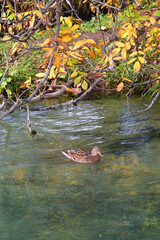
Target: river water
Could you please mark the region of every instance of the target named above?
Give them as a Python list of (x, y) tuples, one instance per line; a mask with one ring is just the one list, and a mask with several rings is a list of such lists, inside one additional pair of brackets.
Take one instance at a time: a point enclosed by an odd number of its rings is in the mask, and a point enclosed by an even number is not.
[[(159, 239), (160, 233), (160, 122), (159, 103), (155, 104), (151, 110), (142, 114), (133, 113), (127, 106), (124, 99), (105, 99), (81, 102), (75, 107), (67, 107), (45, 112), (31, 112), (32, 127), (39, 132), (35, 137), (30, 137), (26, 129), (26, 114), (24, 110), (18, 111), (7, 117), (0, 124), (0, 240), (59, 240), (115, 240), (119, 239), (134, 240), (148, 240)], [(93, 164), (83, 164), (72, 162), (66, 162), (61, 150), (73, 148), (82, 148), (90, 151), (94, 145), (98, 145), (104, 155), (100, 162)], [(132, 110), (138, 110), (145, 107), (139, 98), (131, 101)]]

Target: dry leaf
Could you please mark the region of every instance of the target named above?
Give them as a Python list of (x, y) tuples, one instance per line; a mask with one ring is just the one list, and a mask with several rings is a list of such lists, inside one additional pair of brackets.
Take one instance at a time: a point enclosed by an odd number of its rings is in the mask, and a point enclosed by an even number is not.
[(138, 62), (140, 61), (136, 61), (136, 63), (134, 65), (134, 71), (135, 73), (139, 72), (139, 71), (141, 67), (140, 63)]
[(123, 89), (124, 85), (124, 83), (122, 81), (119, 85), (118, 83), (117, 90), (119, 92)]

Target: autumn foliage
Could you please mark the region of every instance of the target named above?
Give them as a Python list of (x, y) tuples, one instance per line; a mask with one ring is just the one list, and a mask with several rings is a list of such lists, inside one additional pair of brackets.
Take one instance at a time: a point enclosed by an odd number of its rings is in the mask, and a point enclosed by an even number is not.
[[(6, 5), (1, 7), (3, 10), (0, 23), (1, 42), (12, 42), (12, 46), (7, 57), (2, 62), (3, 71), (0, 89), (1, 94), (8, 95), (10, 98), (15, 97), (14, 88), (9, 88), (10, 83), (5, 80), (6, 74), (11, 64), (20, 60), (23, 55), (29, 51), (40, 49), (43, 51), (43, 61), (39, 66), (38, 72), (33, 79), (30, 77), (21, 83), (19, 83), (19, 90), (16, 90), (19, 96), (21, 94), (24, 99), (26, 94), (30, 94), (37, 88), (37, 84), (40, 84), (41, 95), (42, 99), (44, 94), (57, 91), (58, 87), (64, 88), (67, 92), (78, 95), (85, 91), (98, 79), (102, 82), (103, 90), (115, 89), (118, 93), (125, 89), (130, 95), (140, 84), (144, 86), (141, 91), (150, 92), (154, 95), (160, 92), (160, 86), (159, 82), (160, 78), (159, 66), (160, 40), (160, 2), (156, 0), (148, 10), (146, 1), (139, 0), (132, 4), (126, 0), (124, 5), (118, 0), (102, 2), (97, 0), (90, 1), (84, 0), (83, 5), (88, 4), (92, 13), (96, 15), (99, 26), (98, 30), (101, 34), (101, 38), (98, 42), (91, 38), (81, 38), (81, 27), (84, 22), (76, 17), (71, 16), (58, 15), (57, 11), (58, 7), (62, 9), (62, 4), (58, 2), (50, 1), (44, 5), (44, 1), (32, 2), (30, 9), (23, 12), (19, 8), (19, 12), (10, 1), (5, 1)], [(106, 17), (106, 23), (108, 24), (110, 33), (105, 37), (105, 27), (101, 25), (100, 17), (100, 13), (105, 11)], [(39, 36), (47, 35), (44, 40), (40, 42), (36, 41), (34, 35), (38, 29)], [(74, 83), (70, 86), (65, 85), (69, 79)], [(70, 7), (72, 11), (77, 7), (71, 4)], [(40, 90), (36, 90), (34, 96), (38, 96)], [(56, 24), (56, 29), (52, 27)]]

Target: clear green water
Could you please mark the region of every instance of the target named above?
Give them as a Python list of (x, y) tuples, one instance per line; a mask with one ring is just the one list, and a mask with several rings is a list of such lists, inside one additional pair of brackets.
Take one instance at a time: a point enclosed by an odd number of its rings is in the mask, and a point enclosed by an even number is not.
[[(159, 104), (155, 105), (149, 112), (137, 115), (130, 112), (125, 104), (125, 100), (107, 99), (94, 101), (82, 102), (76, 107), (69, 107), (47, 112), (35, 112), (31, 114), (33, 128), (41, 133), (31, 139), (26, 130), (26, 112), (15, 113), (0, 123), (0, 240), (57, 240), (61, 239), (68, 240), (129, 240), (148, 240), (159, 239), (160, 233), (160, 123)], [(61, 153), (62, 149), (77, 148), (83, 148), (89, 150), (97, 144), (105, 155), (97, 164), (82, 164), (71, 162), (65, 162), (65, 158)], [(140, 100), (132, 100), (132, 107), (137, 110), (143, 106)]]

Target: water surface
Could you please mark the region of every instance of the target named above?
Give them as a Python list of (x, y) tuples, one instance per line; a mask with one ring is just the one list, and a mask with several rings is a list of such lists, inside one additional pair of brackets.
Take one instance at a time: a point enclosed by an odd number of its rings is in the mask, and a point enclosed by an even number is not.
[[(76, 107), (70, 107), (44, 112), (35, 112), (31, 113), (32, 127), (39, 132), (33, 139), (29, 136), (26, 129), (26, 113), (22, 110), (9, 116), (0, 123), (0, 232), (2, 240), (51, 240), (55, 239), (74, 240), (115, 240), (119, 239), (140, 240), (159, 239), (160, 229), (160, 134), (159, 107), (158, 103), (149, 111), (142, 114), (136, 114), (130, 111), (123, 99), (105, 99), (93, 101), (82, 102)], [(72, 148), (81, 148), (90, 150), (94, 145), (98, 145), (105, 156), (97, 164), (82, 164), (65, 161), (65, 157), (61, 154), (61, 150)], [(132, 109), (138, 110), (144, 107), (140, 99), (131, 101)]]

